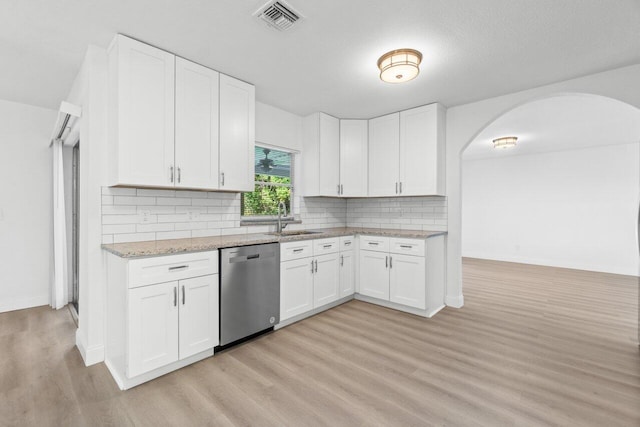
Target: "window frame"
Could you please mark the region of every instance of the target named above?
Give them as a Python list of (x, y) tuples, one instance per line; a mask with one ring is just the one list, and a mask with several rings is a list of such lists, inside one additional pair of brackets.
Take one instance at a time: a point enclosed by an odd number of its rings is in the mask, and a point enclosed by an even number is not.
[[(295, 166), (298, 159), (299, 152), (294, 150), (269, 144), (256, 142), (254, 147), (266, 148), (287, 153), (291, 156), (290, 163), (290, 176), (291, 184), (267, 183), (260, 181), (255, 181), (255, 161), (254, 165), (253, 175), (254, 179), (254, 186), (257, 184), (262, 184), (275, 187), (286, 187), (290, 188), (290, 210), (287, 214), (287, 216), (294, 216), (295, 208), (294, 204), (295, 202)], [(250, 224), (252, 222), (264, 222), (277, 221), (278, 215), (241, 215), (244, 210), (243, 204), (244, 200), (244, 194), (241, 198), (241, 204), (240, 206), (241, 214), (240, 218), (241, 222), (246, 222)]]

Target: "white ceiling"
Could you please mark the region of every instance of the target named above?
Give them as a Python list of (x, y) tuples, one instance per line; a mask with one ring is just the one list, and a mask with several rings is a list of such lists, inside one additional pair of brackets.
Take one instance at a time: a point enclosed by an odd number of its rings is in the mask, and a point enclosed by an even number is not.
[[(513, 156), (617, 144), (636, 143), (640, 142), (640, 110), (619, 101), (603, 97), (590, 95), (562, 95), (528, 103), (504, 114), (482, 131), (470, 144), (463, 153), (464, 160)], [(503, 136), (518, 136), (518, 141), (515, 147), (506, 149), (494, 149), (492, 140)]]
[[(284, 34), (270, 29), (251, 15), (267, 0), (0, 0), (0, 57), (0, 98), (56, 109), (68, 92), (79, 67), (88, 44), (107, 46), (114, 34), (120, 32), (255, 84), (258, 100), (300, 115), (320, 110), (342, 118), (367, 118), (410, 107), (438, 101), (449, 107), (540, 85), (640, 62), (640, 2), (636, 0), (519, 0), (288, 0), (306, 19)], [(414, 81), (400, 85), (382, 84), (377, 75), (376, 60), (385, 51), (403, 47), (419, 49), (424, 56), (421, 74)]]

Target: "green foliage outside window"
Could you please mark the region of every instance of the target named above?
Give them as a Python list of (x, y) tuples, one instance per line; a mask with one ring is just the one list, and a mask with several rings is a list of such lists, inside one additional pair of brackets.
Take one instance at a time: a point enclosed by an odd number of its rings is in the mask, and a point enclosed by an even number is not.
[(250, 193), (243, 193), (242, 198), (242, 216), (274, 215), (278, 215), (278, 205), (280, 201), (284, 202), (287, 208), (287, 213), (290, 213), (291, 203), (291, 178), (260, 174), (256, 174), (255, 179), (256, 183), (254, 192)]

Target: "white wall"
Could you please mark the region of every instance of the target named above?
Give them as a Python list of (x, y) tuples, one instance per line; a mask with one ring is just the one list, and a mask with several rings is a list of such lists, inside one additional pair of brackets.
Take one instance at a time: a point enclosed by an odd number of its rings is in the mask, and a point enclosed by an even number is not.
[(461, 307), (464, 303), (462, 291), (461, 236), (462, 219), (461, 176), (461, 153), (470, 142), (485, 128), (503, 114), (525, 103), (546, 97), (569, 93), (584, 93), (604, 96), (619, 100), (640, 109), (640, 64), (638, 64), (541, 87), (451, 108), (447, 112), (446, 180), (448, 204), (447, 267), (447, 287), (446, 302), (448, 306)]
[(635, 233), (640, 185), (639, 144), (635, 143), (487, 159), (463, 160), (462, 199), (462, 256), (632, 275), (636, 275), (639, 267)]
[(0, 312), (49, 304), (52, 261), (52, 200), (50, 136), (57, 116), (56, 111), (0, 100), (0, 121), (2, 152), (0, 159)]

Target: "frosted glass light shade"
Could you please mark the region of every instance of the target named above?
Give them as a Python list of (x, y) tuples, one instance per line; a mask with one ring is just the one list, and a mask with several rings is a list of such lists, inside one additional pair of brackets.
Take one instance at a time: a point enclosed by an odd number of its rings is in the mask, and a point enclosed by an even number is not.
[(518, 138), (514, 136), (509, 136), (511, 137), (506, 137), (498, 138), (493, 140), (494, 148), (510, 148), (515, 146)]
[(422, 55), (419, 51), (411, 49), (401, 49), (388, 52), (381, 56), (378, 61), (378, 67), (380, 70), (380, 79), (386, 82), (393, 83), (400, 83), (412, 80), (419, 74), (419, 65), (422, 59)]

